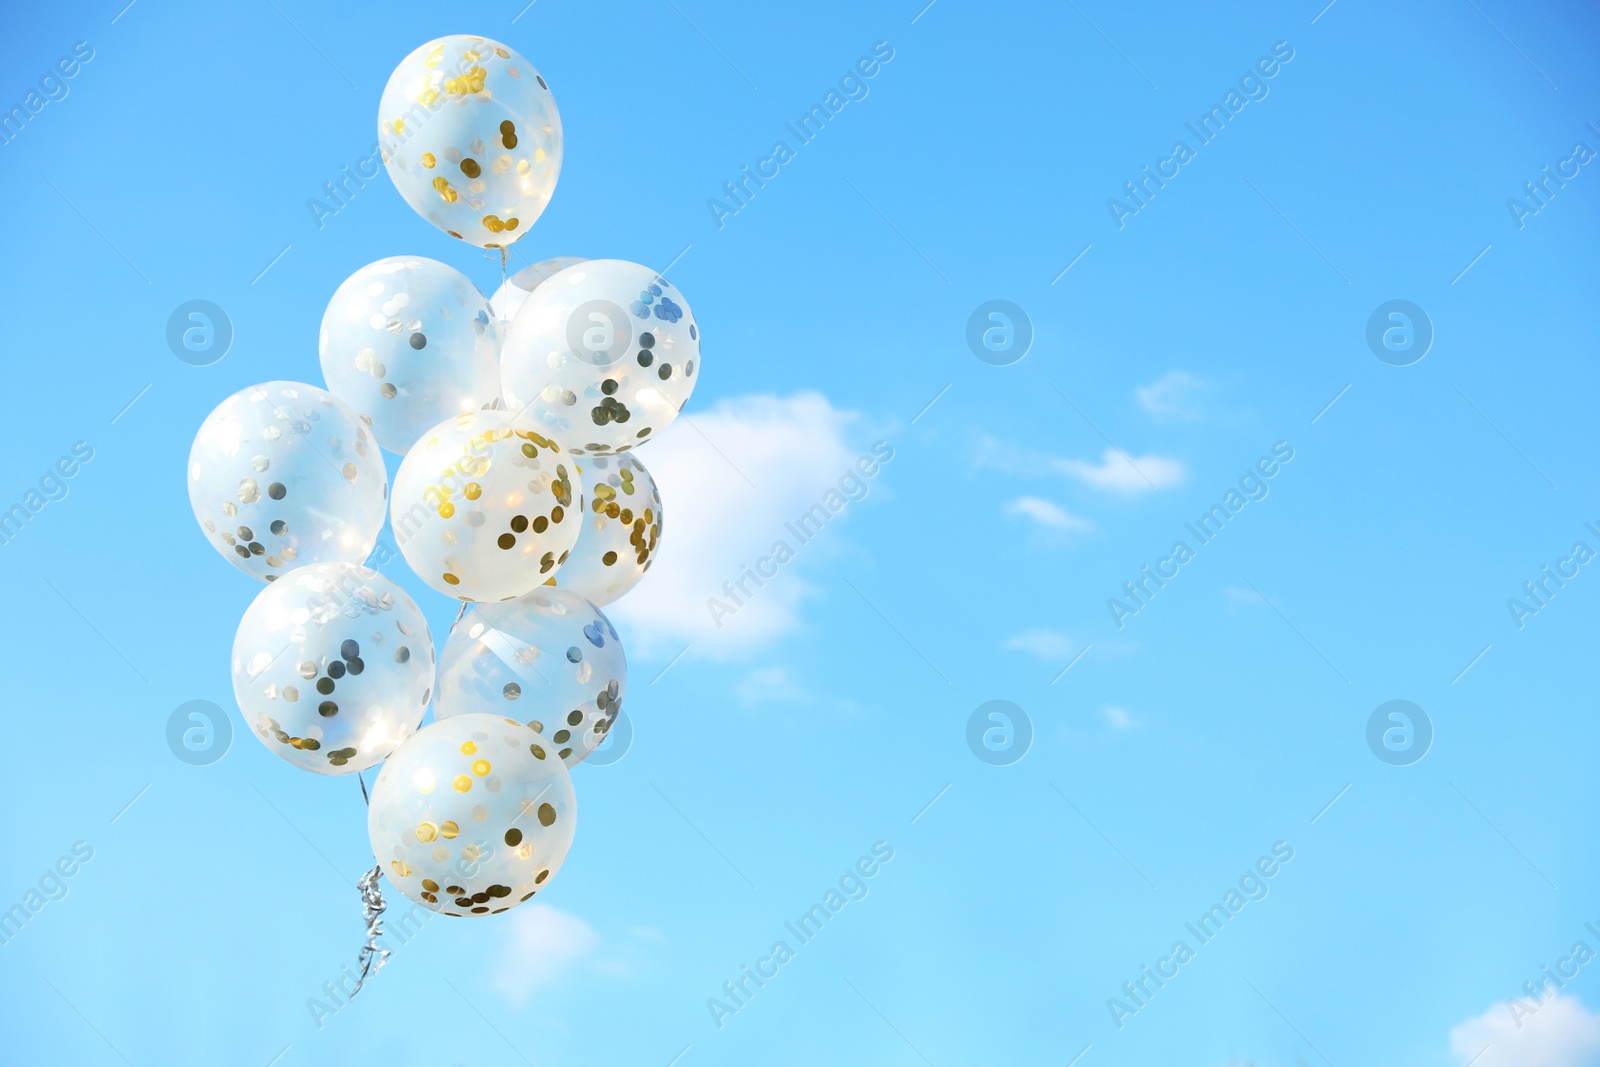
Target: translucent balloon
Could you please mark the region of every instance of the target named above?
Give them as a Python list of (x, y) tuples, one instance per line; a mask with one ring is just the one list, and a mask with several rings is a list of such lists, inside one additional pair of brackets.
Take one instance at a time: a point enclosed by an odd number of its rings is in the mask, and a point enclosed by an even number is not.
[(514, 719), (485, 714), (469, 714), (436, 721), (415, 734), (385, 764), (371, 793), (367, 822), (372, 851), (394, 886), (428, 909), (450, 915), (499, 914), (533, 897), (559, 869), (571, 845), (576, 823), (576, 802), (569, 773), (542, 736)]
[(523, 268), (505, 280), (490, 299), (490, 306), (503, 327), (512, 319), (531, 293), (543, 282), (565, 268), (586, 262), (582, 257), (553, 257)]
[(429, 42), (408, 55), (391, 75), (380, 100), (379, 140), (390, 177), (406, 201), (431, 224), (455, 237), (485, 248), (506, 247), (527, 233), (547, 205), (559, 175), (562, 158), (562, 127), (556, 105), (545, 81), (528, 61), (502, 43), (478, 36), (453, 35)]
[(304, 564), (329, 561), (362, 562), (372, 552), (383, 522), (388, 479), (378, 445), (354, 411), (328, 392), (303, 383), (276, 381), (246, 388), (223, 401), (204, 421), (191, 448), (188, 469), (189, 494), (194, 515), (217, 550), (243, 571), (266, 582)]
[(329, 776), (355, 773), (379, 763), (416, 730), (427, 708), (435, 678), (434, 648), (424, 616), (403, 589), (374, 570), (347, 562), (326, 562), (294, 569), (262, 591), (246, 611), (233, 644), (232, 673), (235, 697), (248, 726), (273, 753), (299, 767)]
[(621, 260), (593, 260), (563, 270), (538, 287), (519, 310), (506, 333), (502, 357), (502, 387), (506, 406), (520, 421), (560, 441), (575, 455), (605, 455), (623, 452), (643, 442), (670, 423), (690, 397), (699, 367), (699, 334), (691, 312), (677, 288), (648, 268)]
[(337, 289), (323, 316), (319, 344), (321, 365), (329, 390), (361, 414), (382, 446), (403, 455), (422, 434), (449, 416), (495, 406), (499, 401), (500, 323), (492, 316), (487, 301), (468, 278), (441, 262), (407, 255), (380, 260), (357, 271)]
[(585, 476), (590, 498), (576, 544), (556, 578), (556, 586), (576, 592), (601, 607), (614, 602), (634, 587), (653, 563), (660, 540), (663, 520), (661, 498), (651, 475), (633, 455), (597, 456), (585, 461)]
[(441, 655), (436, 718), (475, 713), (515, 716), (548, 738), (569, 768), (588, 756), (602, 741), (620, 711), (626, 688), (626, 662), (621, 643), (609, 620), (583, 596), (558, 589), (540, 588), (511, 602), (473, 606), (453, 627)]
[(400, 551), (417, 575), (440, 592), (464, 600), (504, 600), (525, 594), (554, 575), (577, 539), (583, 500), (580, 469), (555, 443), (535, 431), (514, 428), (506, 412), (477, 412), (449, 419), (424, 434), (403, 460), (395, 479), (390, 515)]

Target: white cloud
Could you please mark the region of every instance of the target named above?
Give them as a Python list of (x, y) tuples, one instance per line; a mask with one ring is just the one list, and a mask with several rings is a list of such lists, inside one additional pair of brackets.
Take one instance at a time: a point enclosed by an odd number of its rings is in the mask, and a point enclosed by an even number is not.
[(974, 441), (970, 455), (974, 468), (996, 470), (1006, 474), (1035, 480), (1044, 473), (1066, 476), (1093, 488), (1128, 493), (1139, 493), (1179, 486), (1186, 482), (1187, 470), (1182, 460), (1158, 455), (1131, 457), (1114, 448), (1105, 449), (1099, 463), (1056, 456), (1023, 447), (1008, 445), (988, 435), (981, 435)]
[(1028, 496), (1013, 500), (1006, 508), (1006, 515), (1026, 517), (1043, 528), (1062, 533), (1085, 533), (1096, 529), (1092, 522), (1067, 512), (1052, 502), (1041, 498)]
[(1231, 610), (1246, 606), (1266, 606), (1271, 603), (1253, 588), (1227, 586), (1222, 590)]
[(1056, 458), (1051, 460), (1051, 467), (1059, 473), (1072, 477), (1094, 488), (1124, 493), (1140, 493), (1179, 486), (1186, 480), (1186, 467), (1180, 460), (1154, 455), (1131, 457), (1112, 447), (1103, 451), (1100, 464), (1074, 459)]
[(1138, 387), (1135, 391), (1136, 398), (1141, 407), (1157, 422), (1194, 421), (1203, 416), (1201, 398), (1208, 388), (1208, 384), (1201, 379), (1182, 371), (1173, 370), (1149, 385)]
[(1051, 630), (1035, 629), (1027, 629), (1006, 640), (1003, 647), (1008, 650), (1025, 652), (1044, 662), (1048, 663), (1065, 659), (1076, 653), (1078, 646), (1065, 635)]
[[(663, 498), (664, 521), (660, 554), (639, 586), (608, 610), (633, 650), (671, 657), (692, 641), (696, 653), (727, 659), (749, 655), (801, 626), (801, 607), (812, 591), (801, 572), (840, 548), (839, 534), (832, 529), (858, 505), (847, 502), (807, 544), (790, 527), (848, 476), (854, 476), (857, 457), (871, 451), (846, 442), (857, 415), (837, 409), (820, 393), (807, 392), (788, 397), (755, 395), (726, 399), (708, 410), (690, 410), (636, 455), (655, 478)], [(741, 570), (770, 555), (781, 540), (795, 555), (760, 587)], [(872, 478), (849, 483), (875, 494), (886, 474), (881, 470)], [(706, 602), (715, 597), (734, 612), (714, 617)]]
[(1532, 1010), (1536, 1002), (1524, 997), (1514, 1002), (1519, 1005), (1515, 1018), (1508, 1003), (1493, 1004), (1482, 1015), (1467, 1020), (1453, 1028), (1450, 1034), (1451, 1052), (1460, 1064), (1475, 1067), (1595, 1067), (1600, 1064), (1600, 1014), (1588, 1012), (1575, 997), (1558, 995)]
[(1125, 731), (1133, 728), (1140, 723), (1123, 707), (1108, 705), (1099, 709), (1099, 715), (1109, 728), (1119, 731)]
[(510, 932), (493, 972), (491, 984), (515, 1006), (520, 1008), (536, 989), (557, 984), (575, 963), (594, 952), (600, 940), (591, 927), (579, 917), (542, 904), (531, 903), (513, 910), (510, 921)]
[(750, 671), (737, 683), (736, 692), (741, 703), (747, 706), (806, 700), (810, 694), (793, 679), (786, 668), (779, 666), (769, 666)]

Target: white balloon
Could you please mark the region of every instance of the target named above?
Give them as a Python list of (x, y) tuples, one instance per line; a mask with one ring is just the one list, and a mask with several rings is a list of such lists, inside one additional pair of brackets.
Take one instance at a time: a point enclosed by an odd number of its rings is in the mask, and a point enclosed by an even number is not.
[(435, 679), (434, 648), (424, 616), (404, 590), (380, 573), (354, 563), (328, 562), (297, 568), (265, 588), (248, 608), (237, 631), (231, 658), (234, 694), (248, 726), (271, 752), (299, 767), (326, 775), (352, 774), (381, 762), (416, 729), (426, 711)]
[(354, 411), (331, 394), (302, 382), (274, 381), (246, 388), (223, 401), (204, 421), (190, 451), (187, 483), (193, 512), (212, 544), (235, 566), (256, 578), (269, 582), (288, 570), (311, 563), (334, 561), (361, 563), (372, 551), (383, 523), (388, 488), (386, 471), (376, 442)]
[(549, 202), (563, 161), (560, 115), (545, 81), (527, 60), (505, 45), (480, 36), (451, 35), (429, 42), (409, 54), (389, 77), (379, 105), (379, 140), (390, 177), (406, 201), (429, 222), (453, 236), (488, 249), (508, 246), (527, 233)]
[(383, 447), (403, 455), (422, 434), (449, 416), (499, 405), (500, 325), (483, 296), (467, 277), (443, 263), (418, 256), (386, 257), (361, 269), (338, 287), (323, 316), (319, 342), (321, 365), (329, 390), (357, 411)]
[(601, 744), (621, 709), (626, 689), (626, 661), (621, 643), (610, 621), (593, 604), (578, 594), (559, 589), (541, 588), (510, 602), (471, 606), (453, 628), (442, 651), (435, 714), (439, 720), (472, 712), (516, 717), (549, 739), (568, 768), (577, 764)]
[(600, 607), (614, 602), (633, 588), (650, 568), (658, 550), (663, 524), (662, 501), (653, 478), (632, 453), (613, 457), (597, 456), (585, 460), (584, 474), (590, 501), (575, 545), (556, 577), (556, 586), (576, 592)]
[(535, 431), (514, 427), (506, 412), (476, 412), (449, 419), (427, 432), (407, 454), (396, 475), (391, 510), (392, 523), (401, 553), (418, 576), (442, 593), (464, 600), (504, 600), (525, 594), (554, 576), (577, 539), (584, 497), (579, 467), (558, 445)]
[(585, 262), (582, 257), (553, 257), (533, 264), (520, 270), (505, 280), (490, 299), (490, 307), (503, 326), (510, 322), (531, 293), (543, 282), (565, 268)]
[(528, 900), (547, 885), (568, 854), (576, 824), (576, 801), (568, 771), (541, 735), (515, 720), (489, 714), (470, 714), (437, 721), (419, 731), (395, 752), (378, 776), (370, 797), (368, 828), (372, 850), (392, 883), (406, 895), (432, 911), (454, 916), (497, 914)]
[(650, 439), (673, 421), (690, 396), (699, 367), (699, 332), (686, 301), (671, 283), (646, 267), (620, 260), (592, 260), (560, 271), (531, 293), (506, 332), (502, 355), (502, 388), (506, 407), (520, 422), (560, 441), (573, 455), (605, 455), (624, 452)]

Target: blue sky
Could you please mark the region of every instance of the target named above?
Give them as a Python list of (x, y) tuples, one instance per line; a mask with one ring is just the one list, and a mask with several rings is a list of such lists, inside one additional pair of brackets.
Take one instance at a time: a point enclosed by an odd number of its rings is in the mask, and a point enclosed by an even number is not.
[[(1600, 482), (1594, 473), (1600, 113), (1592, 6), (1471, 0), (1218, 5), (823, 3), (763, 11), (710, 1), (350, 9), (283, 0), (213, 9), (140, 0), (9, 11), (1, 39), (0, 109), (38, 107), (0, 149), (10, 240), (0, 271), (11, 339), (0, 506), (28, 512), (0, 551), (11, 714), (0, 792), (14, 815), (0, 859), (0, 907), (39, 905), (0, 949), (0, 1046), (8, 1060), (111, 1064), (500, 1064), (973, 1063), (1573, 1066), (1600, 1060), (1600, 907), (1593, 830)], [(356, 879), (371, 862), (357, 784), (296, 772), (241, 729), (220, 761), (191, 766), (167, 746), (168, 718), (188, 700), (233, 709), (227, 662), (235, 624), (259, 587), (210, 550), (188, 510), (183, 462), (205, 413), (241, 387), (278, 378), (319, 383), (316, 330), (334, 288), (365, 263), (403, 253), (443, 259), (492, 293), (500, 265), (417, 218), (381, 173), (321, 212), (308, 202), (372, 156), (377, 99), (393, 65), (424, 40), (467, 31), (504, 40), (537, 64), (561, 108), (566, 160), (550, 207), (515, 250), (512, 267), (559, 254), (667, 265), (704, 331), (703, 370), (685, 419), (637, 454), (660, 482), (666, 517), (660, 563), (610, 614), (630, 654), (631, 748), (621, 760), (574, 771), (581, 821), (567, 865), (536, 902), (492, 921), (412, 924), (389, 966), (351, 1003), (335, 992), (361, 941)], [(707, 608), (881, 442), (879, 460), (828, 522), (727, 616)], [(167, 347), (168, 316), (197, 298), (224, 308), (234, 335), (221, 361), (193, 367)], [(968, 317), (992, 299), (1021, 307), (1034, 335), (1023, 359), (996, 367), (967, 346)], [(1420, 306), (1434, 333), (1423, 359), (1397, 367), (1367, 345), (1368, 319), (1393, 299)], [(1013, 701), (1032, 726), (1027, 754), (998, 766), (968, 748), (968, 718), (988, 700)], [(1422, 708), (1433, 736), (1421, 760), (1386, 762), (1368, 744), (1368, 719), (1393, 699)], [(445, 633), (455, 608), (392, 558), (383, 564)], [(1107, 607), (1147, 567), (1169, 574), (1133, 615)], [(833, 889), (840, 906), (809, 941), (786, 928)], [(778, 171), (732, 212), (723, 187), (748, 168)], [(788, 128), (834, 92), (838, 111), (806, 142)], [(1229, 518), (1205, 544), (1187, 528), (1219, 503)], [(1204, 941), (1188, 928), (1217, 903), (1229, 918)], [(1192, 129), (1216, 104), (1228, 121), (1206, 144)], [(1532, 1001), (1544, 966), (1568, 977)]]

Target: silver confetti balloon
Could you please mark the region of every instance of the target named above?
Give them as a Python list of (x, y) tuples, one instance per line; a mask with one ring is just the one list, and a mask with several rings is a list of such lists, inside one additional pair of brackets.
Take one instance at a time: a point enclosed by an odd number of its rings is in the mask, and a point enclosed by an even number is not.
[(326, 562), (294, 569), (263, 590), (246, 611), (237, 631), (231, 660), (235, 697), (248, 726), (273, 753), (299, 767), (329, 776), (355, 773), (379, 763), (416, 730), (428, 705), (435, 679), (434, 648), (424, 616), (404, 590), (380, 573), (354, 563)]
[(620, 260), (592, 260), (564, 269), (538, 286), (528, 297), (507, 329), (502, 354), (502, 386), (505, 405), (521, 424), (549, 435), (574, 455), (608, 455), (626, 451), (644, 443), (671, 423), (691, 396), (699, 366), (700, 335), (693, 316), (681, 293), (669, 281), (644, 266)]
[(383, 447), (403, 455), (424, 432), (450, 416), (499, 405), (500, 323), (491, 315), (488, 303), (469, 279), (449, 265), (417, 256), (385, 258), (360, 269), (339, 286), (324, 313), (319, 340), (320, 361), (328, 389), (358, 412)]
[(187, 484), (193, 511), (207, 537), (222, 555), (244, 572), (266, 582), (307, 563), (335, 561), (360, 563), (372, 552), (383, 522), (388, 489), (386, 472), (377, 443), (354, 411), (327, 391), (303, 383), (276, 381), (249, 387), (224, 400), (204, 421), (190, 451)]
[(565, 590), (543, 587), (509, 602), (472, 605), (453, 628), (442, 650), (435, 715), (439, 720), (462, 714), (485, 713), (513, 716), (550, 739), (557, 754), (570, 768), (600, 745), (621, 708), (626, 689), (626, 659), (619, 639), (609, 620), (586, 598)]

